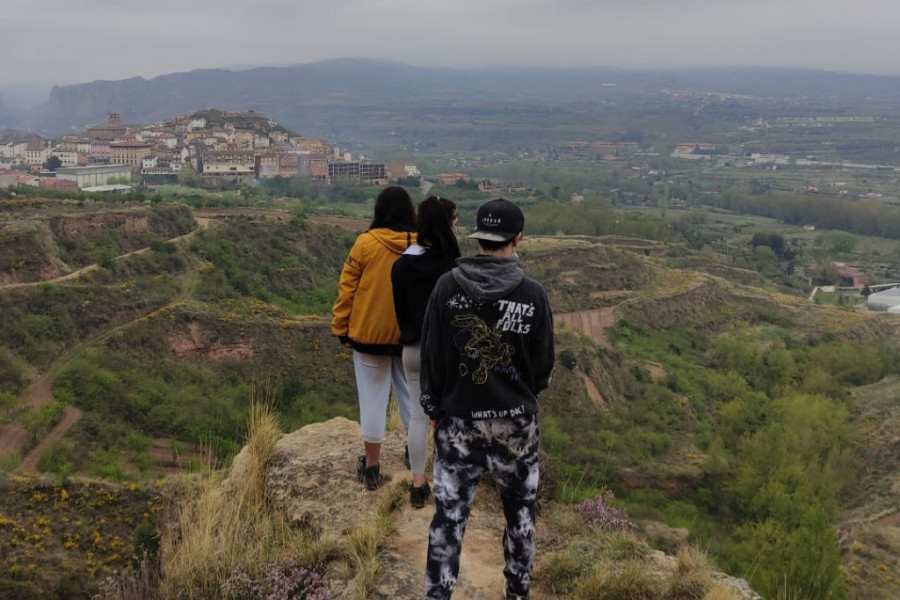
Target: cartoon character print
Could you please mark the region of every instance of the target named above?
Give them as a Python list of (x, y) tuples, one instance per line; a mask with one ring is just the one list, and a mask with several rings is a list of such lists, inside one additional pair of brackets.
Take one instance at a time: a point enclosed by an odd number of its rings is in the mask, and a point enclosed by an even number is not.
[[(452, 325), (461, 329), (454, 338), (458, 347), (462, 347), (467, 357), (473, 360), (479, 360), (478, 366), (472, 374), (472, 381), (479, 386), (487, 381), (488, 372), (497, 365), (506, 366), (510, 365), (515, 350), (512, 345), (502, 342), (501, 337), (501, 332), (489, 326), (478, 316), (470, 314), (456, 315), (451, 321)], [(468, 365), (460, 363), (460, 376), (464, 377), (468, 375)]]

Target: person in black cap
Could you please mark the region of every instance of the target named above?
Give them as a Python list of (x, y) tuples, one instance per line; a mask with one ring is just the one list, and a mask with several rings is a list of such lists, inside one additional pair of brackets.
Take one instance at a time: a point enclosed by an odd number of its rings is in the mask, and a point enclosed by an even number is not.
[(439, 279), (427, 305), (421, 343), (421, 405), (434, 424), (434, 479), (435, 513), (430, 526), (425, 580), (427, 600), (450, 598), (457, 580), (462, 539), (479, 478), (485, 471), (493, 474), (507, 522), (503, 537), (505, 592), (506, 600), (527, 600), (534, 561), (535, 505), (539, 478), (538, 459), (538, 394), (548, 386), (555, 357), (551, 308), (542, 285), (524, 275), (515, 255), (524, 227), (524, 215), (518, 206), (502, 198), (485, 203), (477, 212), (477, 230), (468, 237), (476, 239), (481, 250), (478, 256), (457, 259), (457, 266)]

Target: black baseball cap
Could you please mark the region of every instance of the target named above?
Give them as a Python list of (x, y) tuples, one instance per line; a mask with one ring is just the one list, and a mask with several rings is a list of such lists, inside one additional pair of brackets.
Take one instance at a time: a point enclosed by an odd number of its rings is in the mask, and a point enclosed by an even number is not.
[(476, 231), (467, 237), (471, 238), (499, 242), (507, 242), (523, 231), (525, 219), (521, 209), (511, 201), (500, 198), (485, 203), (478, 209), (476, 222), (477, 224)]

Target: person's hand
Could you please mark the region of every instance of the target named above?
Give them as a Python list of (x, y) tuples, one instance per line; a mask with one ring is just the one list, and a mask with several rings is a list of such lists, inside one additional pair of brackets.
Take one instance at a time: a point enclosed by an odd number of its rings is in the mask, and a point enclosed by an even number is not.
[(350, 338), (346, 335), (339, 335), (341, 336), (337, 336), (340, 343), (342, 345), (348, 348), (352, 348), (349, 339)]

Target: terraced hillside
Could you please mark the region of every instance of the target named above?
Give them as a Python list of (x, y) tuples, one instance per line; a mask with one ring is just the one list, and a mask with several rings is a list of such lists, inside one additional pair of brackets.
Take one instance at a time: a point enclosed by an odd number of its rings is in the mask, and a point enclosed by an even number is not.
[[(560, 502), (575, 502), (612, 489), (639, 519), (687, 529), (692, 540), (708, 546), (722, 567), (763, 587), (770, 584), (758, 565), (789, 565), (791, 578), (804, 582), (804, 567), (785, 558), (810, 530), (843, 561), (847, 598), (873, 600), (892, 589), (894, 566), (879, 549), (893, 543), (857, 534), (859, 522), (894, 532), (892, 482), (899, 471), (892, 443), (897, 415), (889, 393), (880, 393), (900, 371), (895, 344), (896, 322), (886, 315), (846, 308), (818, 306), (801, 297), (787, 296), (723, 262), (691, 269), (690, 252), (681, 246), (634, 239), (545, 236), (526, 239), (519, 251), (526, 271), (546, 284), (557, 321), (557, 370), (541, 404), (546, 481)], [(82, 206), (31, 201), (2, 207), (0, 231), (0, 395), (3, 399), (0, 460), (5, 471), (34, 470), (63, 477), (88, 475), (143, 486), (178, 472), (227, 464), (242, 444), (248, 405), (261, 397), (275, 406), (285, 431), (338, 416), (356, 418), (350, 357), (329, 333), (329, 312), (341, 264), (361, 222), (321, 222), (287, 210), (192, 212), (182, 206)], [(812, 528), (804, 508), (820, 504), (824, 517)], [(650, 538), (660, 547), (671, 542), (665, 526)], [(98, 576), (126, 561), (124, 554), (96, 571)], [(755, 544), (770, 537), (778, 542), (772, 550)], [(824, 477), (808, 482), (798, 475), (818, 472)], [(862, 466), (867, 476), (859, 480), (852, 473)], [(860, 442), (877, 434), (877, 446)], [(821, 428), (822, 436), (797, 434)]]

